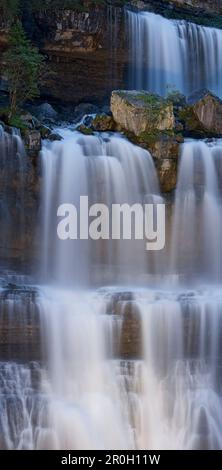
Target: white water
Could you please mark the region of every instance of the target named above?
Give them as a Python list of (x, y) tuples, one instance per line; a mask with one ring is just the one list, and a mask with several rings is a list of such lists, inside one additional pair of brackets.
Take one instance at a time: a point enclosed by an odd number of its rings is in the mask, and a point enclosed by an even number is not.
[[(103, 240), (96, 241), (84, 240), (74, 240), (60, 241), (57, 235), (57, 225), (59, 220), (57, 216), (58, 206), (64, 203), (74, 204), (79, 214), (80, 196), (89, 196), (89, 207), (96, 203), (104, 203), (111, 210), (111, 205), (115, 203), (120, 204), (127, 203), (131, 205), (135, 203), (145, 204), (144, 201), (159, 202), (160, 200), (157, 178), (152, 158), (148, 152), (132, 144), (118, 134), (92, 136), (86, 137), (79, 133), (67, 130), (62, 132), (65, 140), (44, 146), (42, 153), (43, 179), (43, 263), (46, 279), (56, 280), (67, 285), (80, 284), (80, 286), (89, 284), (92, 277), (91, 283), (97, 281), (97, 275), (100, 282), (119, 282), (131, 276), (135, 279), (135, 273), (142, 276), (147, 272), (148, 258), (146, 254), (144, 241), (130, 240), (119, 241)], [(86, 238), (89, 238), (87, 229)], [(94, 267), (97, 267), (96, 274)]]
[[(16, 238), (19, 239), (23, 234), (25, 219), (24, 211), (25, 183), (25, 172), (27, 164), (26, 154), (24, 145), (18, 130), (12, 128), (12, 134), (6, 133), (0, 124), (0, 169), (1, 173), (0, 182), (1, 189), (0, 194), (0, 222), (1, 226), (0, 239), (0, 248), (3, 252), (3, 256), (5, 255), (9, 246), (16, 245)], [(16, 235), (13, 231), (13, 224), (16, 228)]]
[(174, 210), (171, 240), (171, 269), (173, 273), (187, 274), (194, 279), (202, 278), (204, 282), (221, 281), (222, 273), (221, 261), (222, 255), (221, 241), (222, 233), (222, 215), (221, 196), (222, 196), (220, 180), (222, 160), (222, 142), (219, 140), (208, 144), (202, 141), (195, 141), (187, 142), (182, 146)]
[[(68, 131), (63, 133), (64, 141), (45, 144), (42, 154), (43, 166), (43, 259), (45, 278), (51, 287), (44, 286), (29, 290), (19, 289), (12, 290), (10, 278), (3, 289), (0, 307), (0, 321), (15, 324), (21, 336), (21, 325), (35, 330), (36, 319), (40, 318), (43, 366), (36, 362), (37, 380), (33, 380), (32, 349), (27, 348), (25, 365), (6, 362), (2, 363), (0, 393), (2, 397), (0, 427), (2, 431), (1, 448), (68, 449), (221, 449), (222, 435), (221, 429), (222, 407), (220, 370), (222, 333), (222, 293), (220, 287), (201, 288), (191, 291), (179, 285), (173, 290), (147, 289), (136, 289), (141, 258), (137, 259), (138, 267), (134, 266), (131, 253), (135, 248), (135, 240), (124, 251), (116, 252), (108, 242), (104, 250), (105, 266), (101, 273), (101, 259), (98, 246), (93, 254), (89, 243), (72, 242), (71, 252), (56, 241), (55, 225), (57, 204), (63, 202), (77, 202), (80, 195), (88, 194), (91, 201), (108, 202), (117, 201), (140, 202), (146, 194), (158, 194), (158, 187), (150, 155), (117, 135), (86, 137)], [(181, 160), (176, 196), (171, 255), (168, 272), (193, 274), (195, 284), (200, 284), (200, 273), (204, 273), (205, 281), (219, 280), (220, 272), (220, 218), (220, 187), (218, 175), (221, 170), (221, 141), (209, 144), (191, 141), (184, 144)], [(89, 290), (90, 286), (104, 284), (106, 269), (111, 273), (109, 279), (114, 284), (120, 283), (120, 269), (115, 265), (124, 264), (127, 253), (130, 285), (113, 289)], [(181, 242), (189, 240), (184, 263), (181, 259)], [(199, 230), (202, 235), (198, 243), (201, 251), (197, 262), (195, 254)], [(141, 270), (152, 270), (152, 265), (144, 263)], [(77, 276), (84, 289), (76, 290)], [(157, 264), (157, 274), (161, 276), (161, 266)], [(189, 233), (184, 234), (186, 226), (189, 226)], [(140, 249), (135, 255), (143, 253)]]
[[(118, 135), (83, 136), (70, 130), (62, 132), (65, 141), (44, 144), (42, 155), (43, 173), (42, 208), (42, 252), (41, 265), (45, 285), (36, 288), (37, 293), (27, 303), (23, 290), (10, 293), (12, 281), (6, 279), (8, 294), (2, 293), (0, 307), (0, 323), (4, 326), (6, 321), (19, 328), (24, 325), (25, 338), (31, 335), (36, 323), (36, 314), (40, 321), (43, 352), (37, 363), (31, 362), (32, 348), (27, 348), (26, 361), (19, 363), (2, 361), (0, 365), (0, 448), (22, 449), (222, 449), (222, 393), (221, 370), (222, 341), (221, 238), (221, 166), (222, 146), (220, 141), (209, 144), (202, 142), (186, 142), (182, 150), (171, 232), (171, 248), (167, 256), (166, 269), (162, 270), (163, 264), (144, 255), (144, 247), (134, 241), (117, 245), (111, 242), (93, 244), (87, 240), (68, 243), (59, 241), (56, 234), (56, 214), (58, 205), (64, 202), (78, 205), (80, 195), (89, 195), (89, 202), (122, 203), (142, 202), (148, 197), (159, 201), (158, 185), (151, 157), (147, 152), (132, 145)], [(131, 86), (147, 88), (163, 93), (168, 82), (187, 92), (200, 85), (200, 69), (204, 84), (217, 91), (220, 70), (213, 44), (220, 50), (220, 31), (169, 21), (151, 14), (137, 15), (129, 13), (135, 48), (133, 57), (136, 73)], [(165, 280), (161, 277), (164, 272), (167, 279), (183, 279), (196, 286), (191, 290), (179, 283), (164, 290)], [(146, 273), (157, 273), (157, 284), (152, 290), (148, 288)], [(152, 69), (147, 74), (148, 32)], [(203, 68), (193, 52), (198, 46)], [(116, 288), (94, 289), (107, 284), (116, 284)], [(142, 283), (147, 287), (136, 289)], [(206, 59), (212, 62), (207, 68)]]
[(183, 21), (168, 20), (161, 16), (153, 13), (145, 12), (135, 13), (127, 10), (127, 26), (129, 38), (129, 59), (131, 64), (129, 74), (129, 86), (133, 89), (144, 89), (164, 95), (169, 91), (167, 87), (173, 87), (186, 95), (196, 90), (203, 88), (208, 88), (218, 96), (222, 96), (222, 88), (220, 79), (222, 71), (222, 30), (201, 26)]

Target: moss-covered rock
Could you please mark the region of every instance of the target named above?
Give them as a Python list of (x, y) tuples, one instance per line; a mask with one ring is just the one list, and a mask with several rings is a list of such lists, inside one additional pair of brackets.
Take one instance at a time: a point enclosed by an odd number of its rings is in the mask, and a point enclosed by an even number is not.
[(84, 126), (86, 125), (81, 124), (78, 128), (77, 130), (83, 134), (86, 135), (93, 135), (93, 131), (90, 127)]
[(181, 135), (175, 135), (173, 132), (163, 133), (160, 132), (152, 135), (147, 135), (141, 134), (137, 140), (137, 144), (138, 144), (147, 149), (151, 154), (154, 160), (155, 165), (158, 173), (159, 181), (162, 192), (166, 193), (171, 191), (175, 189), (177, 180), (177, 176), (178, 158), (180, 150), (180, 145), (184, 140)]
[(186, 134), (197, 137), (218, 137), (222, 136), (222, 100), (206, 89), (204, 89), (194, 93), (188, 97), (186, 106), (185, 106), (180, 110), (179, 117), (184, 126), (185, 132)]
[(134, 91), (113, 91), (111, 98), (111, 109), (114, 120), (121, 129), (133, 133), (136, 137), (144, 133), (152, 134), (159, 131), (169, 131), (174, 129), (175, 122), (172, 103), (158, 95), (146, 92)]
[(116, 129), (116, 125), (113, 119), (113, 117), (105, 114), (99, 114), (92, 120), (91, 124), (91, 128), (95, 131), (103, 132), (108, 131), (115, 131)]

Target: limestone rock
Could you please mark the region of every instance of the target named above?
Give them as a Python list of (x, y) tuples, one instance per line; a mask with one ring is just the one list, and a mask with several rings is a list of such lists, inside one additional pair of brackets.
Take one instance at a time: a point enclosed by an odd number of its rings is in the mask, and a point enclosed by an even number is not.
[(151, 133), (159, 131), (164, 131), (173, 130), (175, 122), (172, 103), (171, 103), (157, 95), (151, 94), (147, 92), (133, 91), (113, 91), (111, 98), (111, 109), (114, 120), (123, 130), (130, 132), (137, 136), (138, 136), (142, 133)]
[(206, 89), (204, 89), (190, 95), (187, 100), (187, 105), (181, 110), (180, 115), (181, 120), (184, 122), (185, 132), (202, 137), (213, 136), (222, 136), (222, 100)]
[(112, 117), (113, 116), (110, 116), (105, 114), (101, 114), (99, 115), (98, 115), (92, 120), (91, 125), (92, 129), (95, 131), (103, 132), (108, 131), (112, 131), (116, 130), (116, 125)]

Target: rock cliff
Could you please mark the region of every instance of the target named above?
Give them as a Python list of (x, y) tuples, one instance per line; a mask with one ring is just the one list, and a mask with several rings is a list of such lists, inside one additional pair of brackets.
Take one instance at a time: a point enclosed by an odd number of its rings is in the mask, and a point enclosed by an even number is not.
[[(34, 42), (38, 44), (48, 59), (51, 73), (42, 91), (48, 97), (75, 104), (82, 101), (91, 102), (102, 102), (107, 99), (112, 89), (126, 88), (126, 73), (128, 61), (127, 42), (124, 28), (125, 14), (125, 7), (129, 6), (133, 8), (146, 8), (170, 17), (189, 14), (188, 19), (193, 17), (195, 21), (202, 20), (205, 14), (212, 25), (217, 18), (213, 15), (222, 14), (222, 3), (218, 0), (151, 0), (111, 1), (93, 2), (85, 0), (81, 4), (81, 8), (69, 10), (55, 9), (48, 11), (47, 9), (32, 11), (28, 8), (24, 11), (23, 18), (24, 27)], [(1, 55), (7, 45), (7, 24), (0, 18), (0, 67), (1, 65)]]

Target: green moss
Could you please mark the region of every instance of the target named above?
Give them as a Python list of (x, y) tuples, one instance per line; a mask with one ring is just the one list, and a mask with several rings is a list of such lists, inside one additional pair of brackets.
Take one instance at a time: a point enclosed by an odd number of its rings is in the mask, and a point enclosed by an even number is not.
[(24, 131), (29, 128), (28, 127), (21, 118), (20, 116), (16, 115), (14, 116), (9, 120), (8, 124), (13, 127), (15, 127), (21, 130), (22, 131)]
[(179, 119), (185, 124), (187, 128), (196, 129), (198, 128), (198, 123), (191, 107), (190, 106), (186, 106), (180, 110), (179, 115)]
[(93, 135), (93, 130), (90, 128), (83, 125), (81, 125), (78, 127), (78, 131), (85, 135)]
[(29, 128), (28, 127), (26, 123), (24, 122), (19, 114), (16, 114), (10, 118), (9, 119), (10, 109), (7, 107), (2, 107), (4, 108), (0, 108), (0, 120), (1, 120), (7, 125), (18, 128), (19, 129), (22, 131), (24, 131)]
[(175, 137), (175, 134), (173, 130), (167, 130), (163, 131), (159, 131), (147, 132), (142, 132), (138, 137), (138, 142), (149, 144), (153, 144), (157, 141), (165, 138), (167, 139)]

